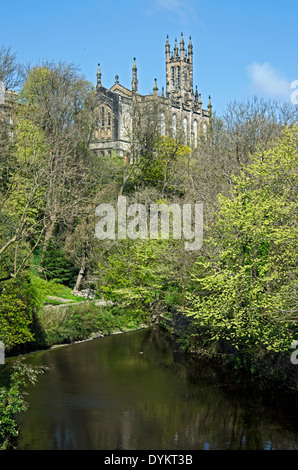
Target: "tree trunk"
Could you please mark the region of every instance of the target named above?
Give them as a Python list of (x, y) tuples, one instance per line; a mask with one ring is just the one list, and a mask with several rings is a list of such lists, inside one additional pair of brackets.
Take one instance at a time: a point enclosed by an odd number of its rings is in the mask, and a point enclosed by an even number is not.
[(82, 266), (77, 277), (75, 286), (72, 292), (74, 293), (79, 291), (82, 280), (84, 276), (85, 271), (85, 267)]
[(87, 252), (87, 243), (85, 243), (83, 252), (83, 256), (79, 273), (78, 274), (76, 281), (75, 286), (72, 292), (74, 293), (75, 292), (79, 291), (81, 283), (85, 273), (86, 268)]

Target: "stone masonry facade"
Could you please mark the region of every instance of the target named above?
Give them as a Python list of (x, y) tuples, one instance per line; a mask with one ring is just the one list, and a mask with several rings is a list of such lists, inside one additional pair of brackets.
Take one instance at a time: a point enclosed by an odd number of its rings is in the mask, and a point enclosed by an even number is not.
[(180, 45), (176, 39), (174, 49), (171, 53), (169, 40), (167, 36), (165, 49), (166, 61), (166, 91), (159, 92), (155, 78), (152, 95), (139, 95), (138, 90), (137, 68), (135, 58), (133, 63), (132, 74), (131, 91), (119, 83), (119, 78), (116, 74), (114, 85), (109, 89), (103, 87), (100, 65), (98, 64), (96, 92), (96, 124), (91, 146), (95, 152), (105, 154), (117, 153), (129, 159), (133, 153), (133, 144), (134, 126), (139, 125), (139, 121), (136, 117), (136, 109), (139, 115), (148, 115), (149, 108), (157, 121), (159, 134), (183, 140), (185, 144), (194, 149), (198, 146), (198, 140), (206, 135), (208, 126), (212, 116), (212, 108), (210, 95), (207, 109), (203, 109), (201, 96), (198, 92), (197, 85), (194, 92), (193, 77), (193, 48), (191, 38), (189, 38), (188, 46), (186, 51), (183, 34), (181, 34)]

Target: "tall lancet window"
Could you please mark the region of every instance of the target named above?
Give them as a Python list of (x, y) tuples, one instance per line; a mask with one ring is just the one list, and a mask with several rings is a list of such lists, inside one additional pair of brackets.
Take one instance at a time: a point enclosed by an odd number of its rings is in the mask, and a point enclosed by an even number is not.
[(101, 109), (101, 125), (103, 129), (105, 125), (105, 111), (103, 106)]
[(184, 117), (183, 122), (183, 126), (184, 138), (184, 142), (187, 143), (187, 119), (188, 118)]
[(196, 118), (194, 121), (194, 148), (197, 148), (197, 134), (198, 124)]
[(161, 135), (164, 136), (165, 136), (165, 117), (164, 113), (161, 113)]
[(172, 128), (173, 138), (176, 138), (176, 116), (177, 115), (173, 114), (172, 121)]
[(172, 67), (172, 86), (175, 87), (175, 69), (176, 68)]
[(177, 83), (179, 89), (180, 87), (180, 66), (178, 66), (177, 69)]

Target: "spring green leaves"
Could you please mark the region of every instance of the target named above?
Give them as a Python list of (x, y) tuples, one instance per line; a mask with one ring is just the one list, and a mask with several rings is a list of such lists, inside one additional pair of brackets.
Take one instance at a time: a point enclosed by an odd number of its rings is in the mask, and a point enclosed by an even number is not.
[(210, 333), (210, 341), (223, 340), (247, 352), (259, 345), (270, 351), (285, 351), (289, 349), (293, 336), (297, 333), (295, 329), (297, 310), (297, 181), (298, 155), (297, 151), (298, 135), (298, 128), (285, 129), (283, 138), (270, 150), (257, 153), (252, 157), (252, 163), (241, 171), (240, 175), (233, 178), (233, 188), (229, 197), (219, 196), (220, 208), (209, 241), (209, 256), (198, 260), (193, 271), (193, 293), (188, 295), (189, 305), (187, 313), (193, 317), (198, 328), (206, 328)]

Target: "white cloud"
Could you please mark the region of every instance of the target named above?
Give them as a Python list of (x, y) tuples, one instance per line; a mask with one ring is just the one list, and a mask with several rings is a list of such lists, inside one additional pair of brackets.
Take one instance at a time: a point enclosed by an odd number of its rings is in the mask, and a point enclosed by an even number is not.
[(176, 12), (180, 12), (183, 7), (183, 2), (180, 0), (156, 0), (156, 5), (160, 8), (165, 9), (169, 11)]
[(253, 89), (272, 98), (289, 98), (291, 93), (290, 82), (284, 77), (275, 69), (267, 62), (262, 64), (255, 62), (248, 66), (248, 73), (250, 77)]
[(164, 10), (170, 13), (172, 13), (176, 15), (181, 18), (185, 18), (194, 15), (194, 10), (193, 8), (187, 0), (156, 0), (155, 3), (156, 8), (160, 10)]
[[(198, 19), (196, 11), (197, 5), (194, 6), (192, 0), (146, 0), (142, 2), (143, 12), (147, 15), (152, 16), (156, 16), (160, 19), (166, 17), (167, 21), (179, 21), (180, 26), (189, 28), (191, 23), (195, 23), (196, 27), (200, 24), (200, 20)], [(198, 4), (201, 0), (197, 0)]]

